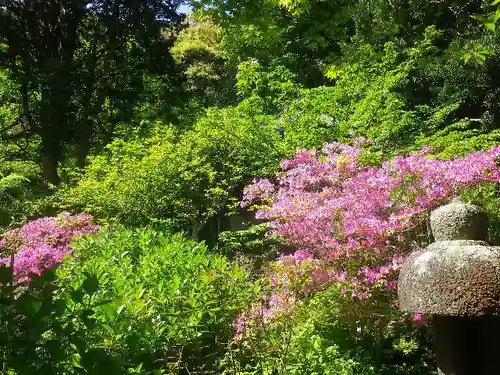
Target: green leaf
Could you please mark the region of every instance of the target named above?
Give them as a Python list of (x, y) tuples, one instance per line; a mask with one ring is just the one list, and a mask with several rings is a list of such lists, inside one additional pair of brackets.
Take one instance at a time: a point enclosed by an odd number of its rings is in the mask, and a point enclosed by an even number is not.
[(484, 23), (484, 26), (488, 29), (493, 32), (495, 32), (496, 27), (495, 23), (489, 22), (488, 23)]
[(107, 304), (102, 306), (101, 305), (100, 309), (108, 321), (109, 320), (113, 320), (116, 318), (117, 310), (114, 304)]
[(92, 306), (96, 307), (101, 306), (109, 304), (113, 302), (114, 301), (110, 299), (107, 299), (105, 300), (100, 301)]
[(475, 59), (476, 63), (480, 65), (484, 63), (486, 59), (486, 55), (482, 54), (477, 54), (476, 56), (475, 54)]
[(96, 275), (88, 275), (87, 273), (87, 277), (85, 280), (82, 285), (83, 290), (89, 294), (89, 295), (93, 295), (94, 294), (98, 291), (99, 285), (99, 281)]
[(25, 294), (20, 297), (19, 302), (21, 306), (22, 311), (27, 315), (29, 316), (33, 316), (37, 314), (40, 310), (42, 308), (43, 302), (37, 298), (29, 294)]
[(13, 272), (12, 268), (3, 265), (1, 266), (0, 267), (0, 283), (2, 284), (6, 284), (10, 283), (13, 279)]
[(472, 15), (471, 17), (476, 20), (482, 23), (483, 23), (483, 24), (488, 22), (488, 18), (487, 17), (483, 15), (475, 14), (476, 15)]
[(124, 305), (126, 304), (122, 304), (122, 306), (121, 304), (117, 310), (117, 316), (119, 316), (122, 312), (126, 306)]
[(71, 298), (75, 303), (79, 303), (82, 302), (83, 298), (83, 294), (81, 290), (79, 289), (77, 290), (75, 290), (70, 293)]

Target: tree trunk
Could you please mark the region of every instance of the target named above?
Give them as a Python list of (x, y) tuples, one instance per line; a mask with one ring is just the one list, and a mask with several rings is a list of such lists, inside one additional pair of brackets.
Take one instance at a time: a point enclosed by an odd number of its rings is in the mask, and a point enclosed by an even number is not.
[(53, 157), (53, 155), (48, 154), (46, 155), (42, 155), (42, 165), (43, 175), (49, 183), (53, 184), (54, 185), (58, 185), (60, 182), (60, 178), (58, 174), (57, 167), (58, 169), (58, 164), (57, 160)]
[(79, 168), (84, 168), (86, 163), (86, 159), (88, 155), (90, 148), (90, 125), (91, 125), (90, 121), (86, 121), (84, 125), (79, 129), (78, 137), (77, 154), (77, 164)]
[(42, 160), (42, 171), (43, 175), (49, 183), (56, 185), (60, 184), (60, 179), (58, 173), (58, 166), (60, 157), (61, 149), (60, 143), (56, 141), (49, 139), (42, 139), (41, 162)]
[(93, 105), (92, 99), (96, 82), (97, 47), (97, 43), (94, 39), (91, 45), (91, 49), (89, 58), (85, 83), (84, 97), (81, 103), (82, 109), (82, 123), (78, 124), (77, 133), (77, 164), (79, 168), (85, 168), (86, 159), (90, 150), (90, 140), (94, 130), (93, 127), (93, 121), (92, 117), (98, 115), (98, 110), (100, 107)]
[(40, 105), (40, 129), (41, 145), (40, 156), (42, 164), (42, 172), (47, 181), (55, 185), (59, 185), (60, 181), (57, 169), (62, 153), (62, 147), (67, 116), (65, 112), (64, 103), (59, 100), (60, 94), (57, 89), (57, 85), (48, 85), (51, 89), (46, 89), (42, 94)]

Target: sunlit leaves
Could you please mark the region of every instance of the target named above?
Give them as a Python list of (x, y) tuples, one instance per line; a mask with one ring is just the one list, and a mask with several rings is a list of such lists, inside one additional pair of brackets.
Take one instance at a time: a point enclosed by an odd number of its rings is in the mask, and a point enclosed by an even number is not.
[(469, 63), (472, 59), (476, 64), (482, 64), (486, 61), (487, 57), (495, 54), (495, 51), (485, 47), (480, 43), (474, 43), (470, 46), (466, 46), (464, 49), (462, 58), (465, 63)]
[[(475, 19), (481, 23), (485, 28), (492, 32), (495, 32), (497, 23), (500, 18), (500, 8), (497, 7), (494, 11), (486, 15), (476, 14), (472, 15), (471, 17)], [(491, 6), (496, 6), (500, 3), (498, 0), (494, 0), (490, 5)]]
[[(173, 235), (148, 227), (134, 230), (119, 226), (115, 228), (107, 228), (98, 235), (79, 242), (75, 247), (75, 258), (68, 260), (59, 270), (59, 298), (72, 301), (74, 311), (85, 317), (84, 322), (87, 329), (88, 355), (93, 358), (96, 352), (107, 361), (112, 360), (131, 368), (141, 367), (145, 371), (165, 369), (180, 363), (191, 370), (215, 367), (217, 355), (225, 351), (225, 346), (232, 335), (230, 323), (239, 310), (243, 307), (251, 291), (250, 284), (243, 270), (237, 266), (228, 264), (226, 258), (208, 253), (205, 245), (188, 240), (182, 235)], [(90, 358), (82, 359), (82, 366), (93, 371), (94, 365)], [(73, 291), (86, 291), (86, 295), (69, 291)]]
[(256, 60), (250, 60), (245, 62), (240, 63), (238, 67), (237, 79), (237, 83), (238, 93), (241, 95), (248, 95), (252, 93), (253, 89), (257, 86), (260, 75), (260, 71), (262, 67)]

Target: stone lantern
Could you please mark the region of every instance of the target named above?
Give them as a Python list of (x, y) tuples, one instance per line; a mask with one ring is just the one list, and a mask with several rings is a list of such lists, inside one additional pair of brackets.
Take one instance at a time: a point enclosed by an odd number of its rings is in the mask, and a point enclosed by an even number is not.
[(500, 375), (500, 247), (492, 247), (485, 242), (488, 229), (488, 216), (478, 207), (456, 200), (431, 212), (431, 228), (436, 242), (428, 246), (424, 251), (412, 253), (402, 267), (398, 283), (398, 296), (401, 309), (408, 312), (417, 312), (433, 316), (432, 323), (437, 353), (438, 371), (439, 375)]

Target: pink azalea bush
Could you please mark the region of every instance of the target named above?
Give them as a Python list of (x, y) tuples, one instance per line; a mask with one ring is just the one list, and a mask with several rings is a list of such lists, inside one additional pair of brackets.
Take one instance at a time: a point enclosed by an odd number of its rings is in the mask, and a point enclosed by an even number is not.
[(0, 259), (0, 263), (9, 265), (13, 264), (13, 270), (19, 282), (28, 281), (33, 274), (40, 275), (47, 269), (61, 262), (66, 255), (71, 255), (70, 243), (78, 236), (93, 234), (99, 230), (99, 226), (93, 223), (92, 218), (89, 214), (84, 213), (74, 216), (63, 214), (56, 217), (46, 217), (29, 222), (20, 228), (11, 230), (3, 234), (0, 243), (0, 253), (13, 255)]
[[(242, 206), (256, 208), (256, 218), (268, 221), (269, 233), (285, 238), (292, 249), (299, 249), (290, 255), (282, 255), (278, 262), (271, 267), (269, 274), (272, 292), (268, 298), (239, 316), (234, 325), (237, 342), (242, 338), (248, 326), (265, 317), (268, 322), (275, 316), (282, 316), (300, 296), (335, 284), (341, 284), (343, 295), (357, 302), (380, 298), (380, 293), (395, 295), (398, 270), (410, 252), (425, 246), (427, 238), (423, 229), (429, 211), (456, 195), (463, 189), (483, 183), (500, 182), (500, 147), (494, 147), (486, 152), (475, 152), (464, 157), (446, 161), (432, 159), (429, 147), (408, 156), (398, 156), (377, 167), (367, 167), (359, 161), (363, 146), (372, 144), (368, 139), (357, 139), (354, 146), (336, 143), (325, 144), (322, 150), (299, 150), (294, 159), (282, 161), (283, 171), (276, 181), (259, 179), (245, 189)], [(419, 323), (423, 319), (418, 313), (414, 318)]]

